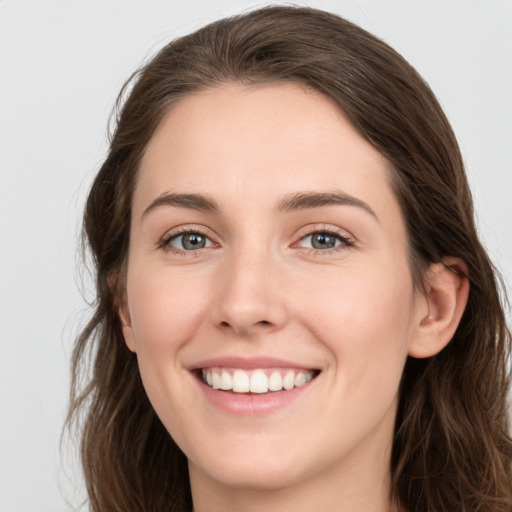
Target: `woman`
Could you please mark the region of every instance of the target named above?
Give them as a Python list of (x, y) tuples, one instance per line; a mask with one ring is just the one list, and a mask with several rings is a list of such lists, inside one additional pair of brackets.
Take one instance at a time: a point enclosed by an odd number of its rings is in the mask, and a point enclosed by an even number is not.
[[(83, 415), (82, 458), (91, 506), (94, 511), (359, 510), (369, 511), (507, 511), (512, 509), (511, 450), (505, 401), (509, 383), (506, 363), (510, 344), (494, 270), (476, 236), (471, 197), (454, 134), (432, 92), (407, 62), (381, 41), (341, 18), (312, 9), (273, 7), (215, 23), (166, 46), (135, 76), (133, 87), (122, 104), (107, 159), (95, 179), (85, 208), (85, 233), (96, 263), (98, 298), (95, 314), (75, 345), (70, 419)], [(85, 373), (92, 356), (92, 374)]]

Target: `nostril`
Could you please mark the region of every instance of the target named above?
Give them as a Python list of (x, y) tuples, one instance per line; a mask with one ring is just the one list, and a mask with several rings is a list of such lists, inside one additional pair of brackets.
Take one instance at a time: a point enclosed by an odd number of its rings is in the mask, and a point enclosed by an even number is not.
[[(254, 327), (259, 326), (271, 326), (273, 322), (265, 320), (260, 320), (262, 321), (258, 321), (251, 325)], [(229, 328), (234, 326), (230, 323), (231, 322), (226, 321), (221, 321), (219, 325), (220, 327), (225, 328)]]

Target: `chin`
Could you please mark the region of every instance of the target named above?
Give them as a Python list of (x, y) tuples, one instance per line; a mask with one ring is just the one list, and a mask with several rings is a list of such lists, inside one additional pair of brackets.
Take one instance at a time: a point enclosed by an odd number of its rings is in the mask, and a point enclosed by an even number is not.
[[(269, 454), (267, 457), (249, 460), (245, 457), (234, 457), (234, 460), (225, 460), (221, 463), (217, 460), (208, 462), (200, 468), (191, 463), (191, 471), (197, 470), (208, 475), (213, 480), (226, 487), (234, 489), (260, 491), (274, 491), (292, 486), (305, 478), (304, 471), (304, 465), (297, 461), (289, 461), (277, 460)], [(302, 471), (296, 471), (301, 467)]]
[(263, 491), (270, 492), (292, 487), (303, 480), (285, 471), (270, 471), (251, 468), (236, 475), (231, 471), (227, 471), (217, 475), (210, 476), (222, 485), (229, 488), (247, 491)]

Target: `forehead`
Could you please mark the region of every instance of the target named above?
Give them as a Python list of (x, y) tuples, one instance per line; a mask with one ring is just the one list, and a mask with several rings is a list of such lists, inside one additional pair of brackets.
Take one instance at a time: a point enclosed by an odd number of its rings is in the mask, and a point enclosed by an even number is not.
[[(296, 84), (283, 82), (259, 85), (228, 84), (189, 95), (173, 106), (163, 120), (150, 141), (143, 158), (134, 200), (134, 208), (142, 195), (148, 200), (166, 192), (186, 192), (213, 193), (223, 199), (242, 197), (249, 199), (259, 194), (269, 198), (299, 190), (342, 189), (350, 194), (369, 197), (376, 188), (389, 195), (388, 185), (390, 169), (388, 161), (356, 131), (339, 107), (330, 99), (320, 93)], [(379, 203), (378, 193), (374, 199)]]

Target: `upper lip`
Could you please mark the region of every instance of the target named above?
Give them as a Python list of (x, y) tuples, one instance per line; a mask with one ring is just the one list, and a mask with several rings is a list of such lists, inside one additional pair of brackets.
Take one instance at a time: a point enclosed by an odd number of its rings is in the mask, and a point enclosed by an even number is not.
[(223, 357), (216, 357), (201, 361), (193, 365), (189, 368), (191, 371), (205, 368), (216, 367), (234, 368), (250, 370), (254, 369), (277, 368), (285, 368), (305, 370), (318, 370), (318, 367), (282, 359), (271, 357), (257, 357), (247, 358), (228, 356)]

